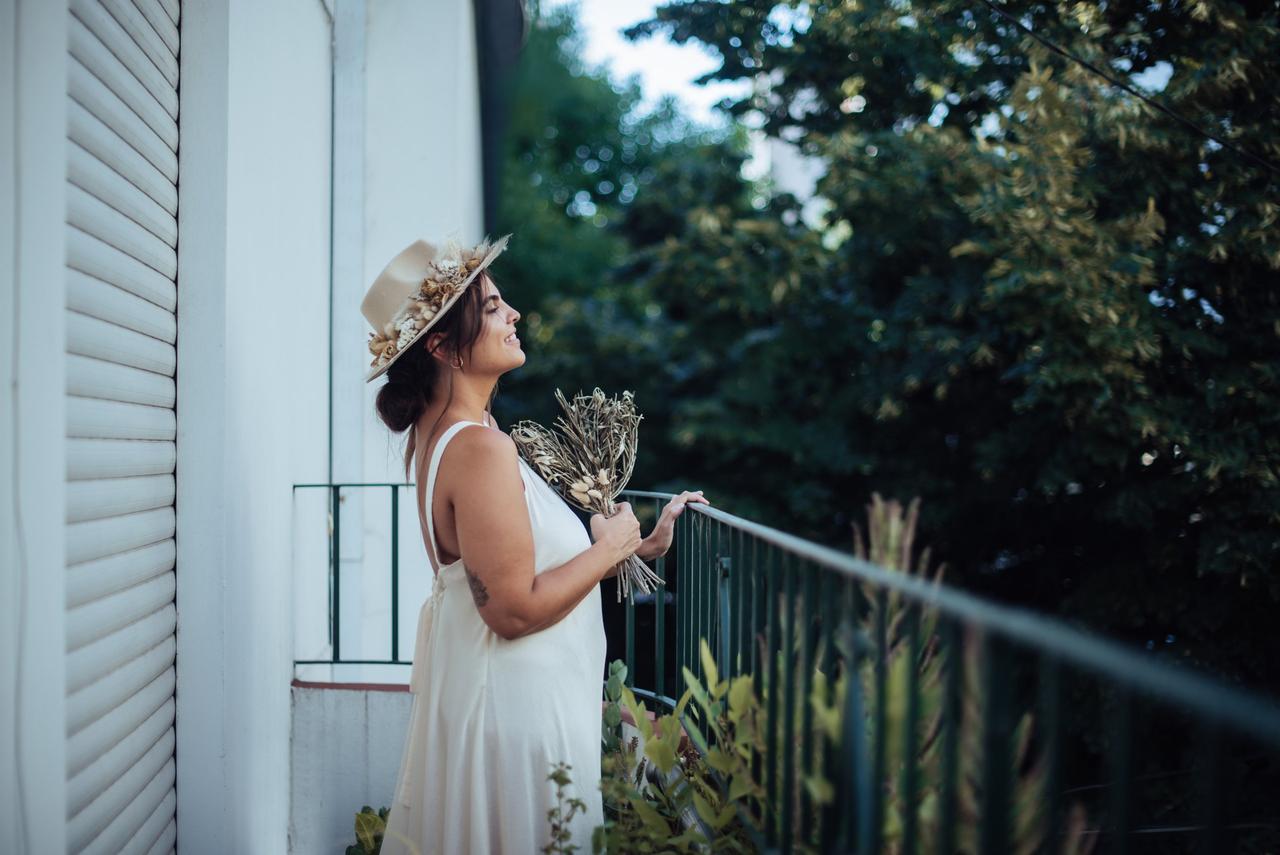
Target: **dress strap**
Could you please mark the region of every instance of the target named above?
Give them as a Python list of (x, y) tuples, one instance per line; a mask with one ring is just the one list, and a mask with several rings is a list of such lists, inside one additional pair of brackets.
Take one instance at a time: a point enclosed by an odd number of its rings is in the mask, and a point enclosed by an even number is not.
[[(437, 563), (440, 554), (438, 544), (434, 534), (433, 515), (433, 500), (435, 480), (438, 472), (438, 466), (448, 442), (464, 427), (474, 425), (483, 427), (487, 426), (479, 422), (469, 421), (459, 421), (448, 428), (438, 441), (433, 451), (426, 475), (426, 496), (420, 513), (425, 516), (427, 532), (430, 544), (428, 559), (437, 575), (440, 569)], [(436, 559), (431, 558), (431, 552), (435, 553)]]

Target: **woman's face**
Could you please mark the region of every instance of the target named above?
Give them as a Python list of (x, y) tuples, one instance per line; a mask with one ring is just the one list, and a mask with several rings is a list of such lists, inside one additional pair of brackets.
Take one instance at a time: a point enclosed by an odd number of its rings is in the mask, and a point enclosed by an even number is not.
[(517, 310), (506, 302), (490, 277), (483, 275), (476, 285), (484, 288), (484, 300), (481, 308), (483, 321), (480, 335), (474, 345), (466, 367), (468, 371), (474, 370), (499, 375), (524, 364), (526, 357), (514, 326), (521, 316)]

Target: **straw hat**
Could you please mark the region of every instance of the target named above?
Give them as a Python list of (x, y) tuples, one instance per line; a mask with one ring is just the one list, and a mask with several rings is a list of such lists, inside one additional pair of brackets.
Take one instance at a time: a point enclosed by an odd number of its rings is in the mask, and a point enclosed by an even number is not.
[(471, 248), (463, 248), (450, 240), (442, 251), (424, 240), (416, 241), (394, 257), (370, 286), (361, 304), (361, 311), (374, 330), (370, 334), (369, 349), (373, 356), (366, 383), (380, 376), (421, 336), (437, 323), (477, 277), (506, 248), (510, 234), (490, 243), (487, 238)]

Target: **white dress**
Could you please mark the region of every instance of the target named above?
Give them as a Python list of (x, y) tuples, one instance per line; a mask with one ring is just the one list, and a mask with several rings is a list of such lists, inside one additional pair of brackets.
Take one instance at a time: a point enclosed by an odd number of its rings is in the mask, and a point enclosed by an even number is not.
[[(565, 795), (582, 799), (588, 807), (569, 826), (580, 852), (591, 852), (591, 830), (603, 823), (600, 778), (602, 684), (606, 652), (599, 585), (556, 625), (515, 640), (502, 639), (485, 624), (474, 604), (461, 558), (438, 571), (432, 593), (420, 610), (411, 676), (412, 711), (400, 772), (382, 848), (384, 855), (526, 854), (538, 852), (551, 839), (548, 813), (555, 805), (555, 785), (546, 777), (558, 761), (570, 763), (573, 786)], [(560, 566), (592, 545), (580, 518), (522, 458), (519, 463), (535, 548), (535, 574)], [(427, 534), (438, 557), (431, 511), (435, 478), (445, 447), (459, 431), (478, 422), (460, 422), (447, 429), (435, 447), (427, 472), (425, 510)]]

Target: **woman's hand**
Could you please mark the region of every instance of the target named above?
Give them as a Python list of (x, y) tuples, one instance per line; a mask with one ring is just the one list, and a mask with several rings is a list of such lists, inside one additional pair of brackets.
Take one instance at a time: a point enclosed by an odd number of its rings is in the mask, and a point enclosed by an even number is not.
[(648, 537), (645, 537), (636, 553), (642, 560), (649, 561), (665, 555), (673, 540), (675, 520), (681, 515), (688, 503), (712, 504), (702, 495), (703, 491), (697, 491), (685, 491), (670, 500), (663, 510), (656, 525)]
[(616, 504), (614, 514), (609, 518), (597, 513), (590, 518), (590, 526), (593, 540), (597, 542), (605, 542), (616, 556), (616, 563), (622, 561), (637, 551), (641, 544), (639, 525), (629, 502), (624, 502)]

